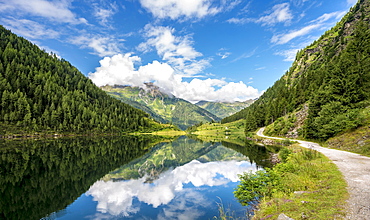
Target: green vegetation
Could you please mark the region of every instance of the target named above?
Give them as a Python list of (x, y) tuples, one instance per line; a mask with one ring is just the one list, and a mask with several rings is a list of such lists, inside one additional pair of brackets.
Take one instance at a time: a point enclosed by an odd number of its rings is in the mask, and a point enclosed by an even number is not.
[(270, 158), (272, 153), (275, 153), (281, 148), (277, 146), (262, 146), (255, 143), (247, 138), (244, 133), (244, 127), (245, 125), (244, 120), (237, 121), (225, 124), (215, 123), (210, 123), (200, 124), (196, 126), (191, 127), (187, 130), (189, 137), (199, 140), (203, 142), (221, 142), (223, 146), (234, 150), (248, 157), (248, 158), (251, 163), (255, 163), (259, 166), (264, 167), (271, 167), (272, 165)]
[(183, 130), (187, 129), (190, 126), (203, 122), (219, 121), (221, 119), (206, 110), (205, 110), (185, 100), (167, 95), (161, 92), (158, 87), (155, 86), (147, 82), (145, 91), (143, 88), (124, 86), (106, 86), (102, 87), (108, 94), (120, 100), (137, 108), (141, 109), (149, 114), (154, 118), (163, 123), (169, 123), (178, 127)]
[(219, 117), (220, 118), (224, 118), (229, 116), (247, 107), (252, 103), (253, 103), (253, 100), (248, 100), (244, 102), (234, 102), (230, 103), (226, 102), (215, 102), (201, 101), (195, 104), (198, 106), (206, 110)]
[(79, 197), (82, 193), (86, 192), (93, 183), (112, 170), (137, 158), (147, 153), (154, 144), (162, 140), (162, 137), (148, 136), (105, 136), (107, 137), (92, 138), (82, 137), (35, 140), (12, 140), (0, 139), (0, 182), (1, 186), (0, 191), (1, 196), (0, 203), (0, 219), (16, 220), (21, 219), (40, 219), (49, 214), (65, 208)]
[(225, 134), (230, 134), (231, 132), (234, 134), (244, 134), (245, 121), (243, 120), (238, 120), (240, 121), (235, 121), (230, 123), (224, 124), (214, 122), (204, 123), (200, 123), (191, 127), (190, 127), (185, 131), (198, 135), (207, 135), (207, 134), (215, 136)]
[(261, 168), (272, 167), (273, 165), (270, 159), (271, 158), (271, 154), (275, 153), (280, 149), (279, 146), (271, 145), (273, 146), (263, 146), (259, 145), (252, 141), (246, 140), (242, 143), (239, 142), (237, 143), (234, 142), (235, 139), (229, 139), (221, 142), (223, 146), (227, 147), (244, 155), (248, 157), (248, 159), (251, 163), (255, 163), (257, 166)]
[(283, 162), (278, 164), (271, 169), (261, 170), (254, 173), (245, 173), (240, 176), (241, 182), (234, 194), (242, 204), (247, 205), (254, 201), (259, 200), (260, 204), (255, 214), (254, 219), (275, 219), (282, 213), (294, 219), (334, 219), (343, 216), (343, 212), (345, 201), (348, 197), (346, 190), (346, 183), (341, 174), (333, 163), (326, 157), (314, 150), (306, 149), (294, 145), (280, 151), (279, 156)]
[(68, 62), (63, 59), (59, 59), (56, 55), (51, 55), (41, 50), (35, 45), (0, 26), (0, 119), (0, 127), (6, 127), (12, 129), (0, 134), (21, 134), (39, 132), (45, 133), (52, 132), (75, 132), (80, 133), (99, 132), (119, 132), (142, 131), (159, 130), (162, 126), (150, 119), (146, 113), (121, 102), (109, 96), (97, 87), (86, 77)]
[(240, 120), (238, 121), (226, 124), (222, 124), (214, 122), (206, 123), (201, 123), (197, 125), (190, 127), (185, 131), (191, 136), (193, 136), (198, 139), (203, 141), (214, 142), (219, 142), (224, 141), (235, 144), (240, 145), (244, 145), (246, 140), (244, 132), (244, 120)]
[(355, 131), (350, 131), (329, 139), (327, 140), (325, 145), (326, 147), (338, 149), (352, 152), (367, 156), (370, 156), (370, 127), (368, 126), (363, 126), (359, 128), (354, 130)]
[(276, 121), (265, 128), (264, 133), (267, 135), (277, 135), (282, 136), (288, 134), (288, 132), (294, 128), (296, 123), (297, 119), (294, 114), (293, 114), (286, 115), (288, 116), (278, 118)]
[(289, 131), (294, 129), (292, 125), (297, 126), (293, 114), (291, 118), (287, 114), (296, 112), (308, 105), (307, 114), (299, 125), (300, 129), (296, 130), (301, 137), (309, 139), (324, 141), (345, 131), (349, 131), (369, 124), (363, 117), (363, 109), (370, 105), (370, 1), (360, 0), (339, 23), (311, 45), (297, 53), (296, 59), (289, 71), (283, 76), (256, 101), (249, 107), (233, 115), (222, 120), (222, 124), (246, 118), (246, 132), (253, 131), (258, 127), (263, 127), (275, 122), (274, 126), (267, 129), (270, 134), (279, 135), (286, 135)]
[(153, 132), (151, 134), (155, 135), (164, 136), (181, 136), (186, 135), (186, 132), (177, 128), (177, 127), (172, 125), (166, 124), (162, 126), (165, 127), (162, 130)]
[(363, 118), (365, 126), (362, 126), (356, 129), (349, 130), (327, 140), (325, 146), (332, 148), (353, 152), (367, 156), (370, 156), (370, 125), (369, 127), (370, 121), (370, 106), (360, 112), (360, 116)]

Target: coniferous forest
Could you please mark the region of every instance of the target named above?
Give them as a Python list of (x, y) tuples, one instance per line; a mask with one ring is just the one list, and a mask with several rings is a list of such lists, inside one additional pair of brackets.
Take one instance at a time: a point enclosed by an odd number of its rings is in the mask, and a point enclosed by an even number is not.
[[(338, 24), (309, 46), (297, 53), (295, 61), (290, 69), (256, 101), (249, 107), (221, 121), (225, 123), (246, 118), (246, 132), (253, 131), (259, 127), (263, 127), (277, 121), (281, 117), (308, 107), (308, 115), (303, 125), (299, 130), (299, 135), (306, 138), (325, 140), (345, 130), (356, 128), (364, 122), (362, 111), (370, 105), (370, 2), (366, 0), (360, 0)], [(293, 115), (290, 119), (285, 120), (286, 125), (297, 120)], [(285, 135), (289, 127), (281, 134), (281, 126), (275, 134)]]
[(141, 131), (160, 127), (157, 123), (150, 119), (146, 113), (121, 102), (111, 97), (94, 85), (92, 81), (86, 77), (68, 62), (44, 51), (35, 45), (0, 26), (0, 123), (5, 127), (10, 126), (17, 129), (30, 132), (35, 131), (59, 131), (88, 132), (92, 131), (103, 132), (114, 132)]

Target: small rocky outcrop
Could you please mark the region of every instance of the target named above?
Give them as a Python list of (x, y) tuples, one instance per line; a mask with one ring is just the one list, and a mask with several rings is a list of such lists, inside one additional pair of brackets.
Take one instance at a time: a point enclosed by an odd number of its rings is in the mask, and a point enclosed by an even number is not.
[(278, 216), (277, 220), (294, 220), (294, 219), (289, 217), (283, 213), (282, 213)]

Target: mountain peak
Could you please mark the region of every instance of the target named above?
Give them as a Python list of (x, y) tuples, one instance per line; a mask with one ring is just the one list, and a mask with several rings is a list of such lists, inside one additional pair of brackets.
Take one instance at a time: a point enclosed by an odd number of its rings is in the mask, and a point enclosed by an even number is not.
[(173, 95), (172, 94), (168, 94), (162, 91), (161, 88), (155, 85), (151, 82), (144, 83), (145, 86), (143, 88), (144, 90), (152, 96), (155, 97), (171, 97), (172, 99)]
[(218, 117), (204, 109), (185, 100), (166, 94), (160, 90), (160, 88), (150, 83), (145, 83), (145, 88), (125, 86), (107, 86), (101, 87), (102, 89), (112, 96), (124, 102), (149, 113), (154, 118), (159, 121), (173, 124), (184, 130), (188, 127), (202, 122), (219, 121)]

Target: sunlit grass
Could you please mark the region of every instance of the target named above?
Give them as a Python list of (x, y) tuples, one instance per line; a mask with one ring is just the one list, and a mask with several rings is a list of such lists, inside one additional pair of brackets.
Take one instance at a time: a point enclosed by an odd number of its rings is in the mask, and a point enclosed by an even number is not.
[(336, 166), (326, 157), (320, 153), (313, 150), (300, 148), (297, 144), (290, 148), (292, 152), (288, 157), (286, 163), (282, 163), (277, 165), (267, 172), (279, 176), (278, 180), (274, 180), (274, 189), (270, 191), (265, 197), (261, 198), (259, 208), (255, 214), (254, 219), (276, 219), (282, 213), (294, 219), (334, 219), (342, 218), (344, 214), (344, 207), (348, 194), (346, 190), (347, 185), (342, 175)]
[(196, 135), (198, 139), (200, 139), (204, 141), (223, 141), (227, 140), (228, 142), (232, 142), (242, 144), (245, 140), (245, 135), (244, 130), (245, 124), (244, 120), (240, 120), (233, 122), (224, 124), (218, 123), (205, 123), (198, 127), (197, 127), (195, 131), (190, 131), (191, 135)]
[(348, 151), (360, 154), (367, 156), (370, 156), (370, 126), (366, 125), (356, 129), (352, 131), (347, 132), (337, 136), (329, 139), (325, 144), (327, 147), (332, 148)]

